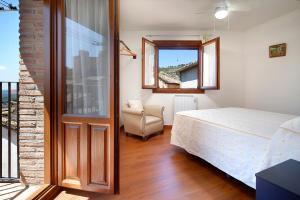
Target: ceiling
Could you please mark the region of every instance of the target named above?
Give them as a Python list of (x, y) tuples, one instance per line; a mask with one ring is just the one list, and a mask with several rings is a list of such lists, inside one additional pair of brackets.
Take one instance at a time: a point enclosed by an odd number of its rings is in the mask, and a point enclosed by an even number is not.
[[(182, 30), (213, 30), (215, 22), (216, 30), (224, 30), (228, 29), (227, 23), (227, 19), (220, 20), (214, 19), (214, 10), (218, 5), (222, 4), (222, 0), (120, 0), (120, 20), (121, 30), (151, 30), (155, 31), (159, 30), (163, 31)], [(230, 30), (244, 30), (272, 19), (293, 11), (300, 8), (300, 0), (226, 0), (229, 9), (234, 10), (229, 14)]]

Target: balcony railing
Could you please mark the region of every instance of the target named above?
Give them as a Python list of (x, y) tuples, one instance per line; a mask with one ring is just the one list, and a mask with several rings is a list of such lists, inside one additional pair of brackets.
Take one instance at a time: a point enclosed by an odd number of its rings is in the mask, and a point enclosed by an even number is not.
[(1, 121), (0, 135), (1, 139), (0, 144), (0, 151), (1, 149), (0, 158), (0, 181), (8, 181), (17, 180), (20, 174), (19, 169), (19, 82), (0, 82), (0, 123)]

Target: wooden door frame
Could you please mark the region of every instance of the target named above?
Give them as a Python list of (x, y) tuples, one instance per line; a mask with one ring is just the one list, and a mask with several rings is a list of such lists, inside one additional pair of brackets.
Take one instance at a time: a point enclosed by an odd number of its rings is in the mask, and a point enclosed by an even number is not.
[[(43, 0), (44, 10), (43, 8), (44, 20), (44, 35), (45, 67), (46, 69), (44, 81), (44, 184), (46, 185), (30, 197), (30, 199), (47, 199), (54, 196), (60, 192), (62, 188), (58, 186), (58, 177), (57, 170), (58, 172), (57, 153), (57, 116), (58, 107), (57, 100), (57, 78), (57, 70), (58, 62), (60, 62), (60, 58), (57, 54), (58, 43), (59, 37), (57, 37), (60, 25), (57, 24), (57, 0)], [(119, 194), (119, 0), (109, 0), (113, 2), (113, 7), (110, 13), (110, 19), (114, 18), (113, 25), (114, 23), (113, 33), (110, 33), (115, 39), (113, 44), (114, 52), (112, 56), (114, 57), (114, 66), (112, 75), (114, 80), (114, 112), (114, 153), (115, 151), (114, 160), (114, 193)]]

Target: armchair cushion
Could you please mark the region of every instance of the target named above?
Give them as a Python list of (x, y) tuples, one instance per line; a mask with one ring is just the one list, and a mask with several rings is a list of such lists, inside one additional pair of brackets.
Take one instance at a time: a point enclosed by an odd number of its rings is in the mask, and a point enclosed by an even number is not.
[(142, 102), (139, 100), (128, 100), (128, 106), (130, 109), (137, 110), (141, 111), (144, 110)]
[(143, 115), (144, 111), (137, 108), (129, 108), (127, 104), (125, 104), (122, 109), (123, 114), (124, 113), (136, 115)]
[(158, 122), (161, 122), (161, 119), (157, 117), (153, 116), (145, 116), (145, 124), (147, 125)]

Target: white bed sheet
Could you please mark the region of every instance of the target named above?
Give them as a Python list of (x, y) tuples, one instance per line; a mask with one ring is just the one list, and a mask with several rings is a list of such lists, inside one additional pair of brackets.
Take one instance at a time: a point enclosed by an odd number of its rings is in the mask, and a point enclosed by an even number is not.
[[(281, 138), (286, 136), (283, 129), (281, 133), (276, 134), (281, 124), (297, 116), (240, 108), (221, 108), (219, 109), (197, 110), (180, 112), (175, 115), (174, 123), (172, 129), (171, 144), (184, 148), (188, 152), (205, 160), (221, 170), (251, 187), (255, 189), (255, 173), (289, 158), (291, 154), (287, 151), (289, 141), (282, 143)], [(294, 153), (293, 159), (300, 159), (300, 151)], [(295, 134), (289, 138), (299, 137), (298, 143), (294, 141), (295, 145), (300, 144), (300, 135)], [(282, 152), (276, 147), (279, 141), (281, 141), (282, 149), (286, 152)]]

